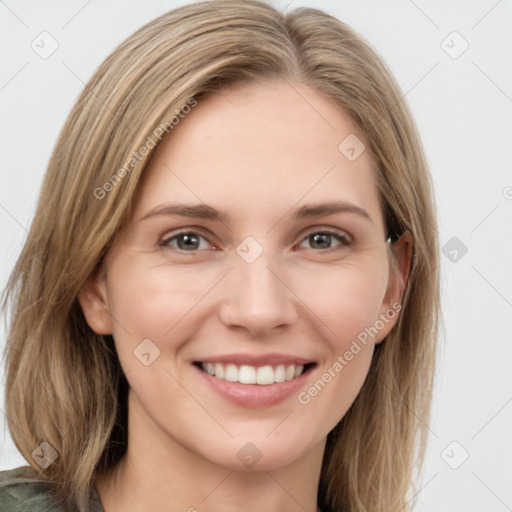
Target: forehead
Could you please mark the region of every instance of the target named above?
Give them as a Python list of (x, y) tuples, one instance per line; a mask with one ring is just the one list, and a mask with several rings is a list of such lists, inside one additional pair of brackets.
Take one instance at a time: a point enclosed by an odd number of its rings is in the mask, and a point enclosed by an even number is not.
[(271, 81), (230, 88), (204, 98), (164, 138), (157, 148), (144, 175), (134, 208), (134, 217), (139, 218), (150, 208), (166, 202), (177, 203), (203, 202), (224, 211), (235, 210), (241, 217), (257, 213), (275, 220), (280, 211), (302, 203), (343, 200), (365, 208), (374, 216), (380, 216), (379, 198), (375, 180), (374, 163), (368, 150), (363, 151), (355, 160), (347, 158), (344, 141), (359, 144), (356, 151), (367, 145), (363, 135), (346, 111), (312, 88), (302, 85), (292, 85), (282, 81)]

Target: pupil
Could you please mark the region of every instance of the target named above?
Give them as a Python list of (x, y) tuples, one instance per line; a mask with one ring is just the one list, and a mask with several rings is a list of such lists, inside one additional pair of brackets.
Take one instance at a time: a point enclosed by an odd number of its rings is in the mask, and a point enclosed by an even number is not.
[(326, 234), (316, 234), (313, 236), (314, 244), (312, 245), (317, 245), (317, 247), (319, 243), (322, 247), (323, 249), (322, 243), (325, 245), (329, 246), (329, 237), (332, 235)]
[[(198, 237), (193, 235), (185, 234), (184, 233), (179, 240), (178, 244), (180, 247), (180, 249), (184, 249), (197, 248), (198, 241)], [(181, 240), (183, 243), (179, 244)]]

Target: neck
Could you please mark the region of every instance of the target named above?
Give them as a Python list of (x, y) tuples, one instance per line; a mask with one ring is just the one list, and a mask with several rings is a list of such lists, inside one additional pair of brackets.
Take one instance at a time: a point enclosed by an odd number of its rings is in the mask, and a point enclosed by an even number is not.
[(317, 512), (317, 496), (325, 439), (311, 450), (284, 466), (268, 468), (257, 463), (252, 469), (240, 470), (238, 466), (224, 467), (213, 463), (166, 433), (147, 416), (132, 398), (129, 409), (129, 438), (127, 453), (111, 471), (97, 476), (95, 484), (105, 512), (132, 512), (144, 510), (159, 512), (178, 510), (185, 512), (237, 512), (241, 510), (245, 512), (290, 512), (300, 510), (307, 512)]

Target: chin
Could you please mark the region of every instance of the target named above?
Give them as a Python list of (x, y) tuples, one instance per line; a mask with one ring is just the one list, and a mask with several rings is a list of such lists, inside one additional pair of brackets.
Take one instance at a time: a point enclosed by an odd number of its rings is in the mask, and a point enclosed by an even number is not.
[(271, 471), (286, 467), (299, 459), (312, 447), (318, 443), (312, 442), (309, 446), (305, 440), (297, 439), (286, 435), (287, 442), (283, 442), (283, 433), (271, 440), (272, 434), (266, 438), (269, 432), (255, 436), (249, 435), (223, 441), (219, 440), (217, 444), (198, 451), (197, 454), (208, 460), (213, 464), (234, 471)]

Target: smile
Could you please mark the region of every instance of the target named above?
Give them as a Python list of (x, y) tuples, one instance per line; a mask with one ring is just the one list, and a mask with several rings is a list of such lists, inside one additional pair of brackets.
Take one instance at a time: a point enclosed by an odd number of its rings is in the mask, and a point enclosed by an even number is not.
[(196, 362), (195, 364), (203, 371), (214, 377), (230, 382), (236, 382), (243, 384), (272, 385), (270, 384), (280, 383), (298, 378), (314, 363), (306, 364), (284, 364), (259, 366), (243, 365), (238, 365), (231, 363)]
[(312, 373), (318, 365), (316, 361), (284, 353), (251, 354), (234, 353), (206, 357), (192, 361), (192, 365), (196, 370), (198, 377), (218, 396), (238, 406), (246, 408), (261, 408), (273, 406), (296, 395), (311, 377)]

